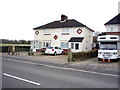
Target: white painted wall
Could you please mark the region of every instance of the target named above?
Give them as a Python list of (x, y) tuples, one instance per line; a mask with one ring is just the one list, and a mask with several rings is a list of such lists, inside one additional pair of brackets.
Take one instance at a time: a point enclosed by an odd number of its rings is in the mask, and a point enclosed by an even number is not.
[[(46, 41), (46, 42), (49, 41), (51, 42), (51, 46), (60, 46), (60, 42), (68, 42), (69, 41), (71, 37), (84, 37), (83, 41), (80, 45), (80, 51), (87, 51), (92, 50), (93, 36), (92, 37), (93, 34), (94, 33), (87, 28), (85, 27), (75, 27), (73, 28), (67, 28), (65, 29), (69, 29), (69, 35), (62, 35), (62, 29), (64, 28), (54, 29), (50, 29), (50, 34), (52, 35), (44, 35), (44, 30), (46, 29), (38, 29), (39, 33), (37, 36), (35, 33), (34, 34), (34, 40), (37, 41), (42, 42), (42, 46), (40, 47), (43, 47), (43, 42)], [(77, 30), (80, 29), (82, 30), (82, 33), (80, 34), (77, 33)], [(58, 37), (58, 38), (56, 41), (54, 38), (55, 35), (59, 36)], [(38, 30), (34, 30), (34, 32), (37, 31)], [(87, 50), (86, 48), (87, 46)]]
[[(120, 32), (120, 24), (113, 24), (111, 25), (106, 25), (106, 32)], [(111, 31), (111, 27), (113, 27), (113, 31)]]

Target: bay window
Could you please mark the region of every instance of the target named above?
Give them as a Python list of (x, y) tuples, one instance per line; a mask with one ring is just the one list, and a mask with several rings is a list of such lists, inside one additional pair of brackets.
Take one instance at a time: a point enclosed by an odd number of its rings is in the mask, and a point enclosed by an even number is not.
[(51, 46), (51, 42), (43, 42), (43, 46), (44, 48), (49, 47)]
[(61, 48), (64, 49), (68, 49), (68, 42), (61, 42)]

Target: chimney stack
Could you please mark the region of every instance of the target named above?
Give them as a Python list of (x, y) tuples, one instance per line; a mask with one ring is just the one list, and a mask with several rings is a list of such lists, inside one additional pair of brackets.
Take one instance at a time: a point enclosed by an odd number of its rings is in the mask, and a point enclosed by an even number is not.
[(61, 21), (65, 21), (69, 18), (67, 16), (62, 14), (61, 17)]

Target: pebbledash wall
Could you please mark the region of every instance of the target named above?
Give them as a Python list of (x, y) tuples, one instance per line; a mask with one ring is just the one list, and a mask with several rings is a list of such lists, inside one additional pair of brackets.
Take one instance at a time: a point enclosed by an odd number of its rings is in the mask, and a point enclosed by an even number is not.
[[(63, 17), (68, 17), (64, 15), (61, 15), (61, 20), (58, 20), (60, 21), (50, 23), (36, 28), (34, 28), (34, 39), (31, 43), (31, 50), (35, 51), (39, 49), (48, 47), (49, 46), (58, 46), (62, 48), (62, 49), (66, 49), (71, 48), (72, 52), (77, 52), (86, 51), (84, 52), (92, 50), (93, 37), (93, 33), (94, 31), (87, 27), (87, 26), (80, 23), (75, 20), (69, 20), (66, 18), (65, 18), (62, 20)], [(57, 25), (57, 23), (59, 23), (58, 25), (60, 26), (50, 26), (53, 25)], [(75, 26), (73, 25), (74, 23), (75, 25)], [(79, 25), (76, 25), (77, 24)]]

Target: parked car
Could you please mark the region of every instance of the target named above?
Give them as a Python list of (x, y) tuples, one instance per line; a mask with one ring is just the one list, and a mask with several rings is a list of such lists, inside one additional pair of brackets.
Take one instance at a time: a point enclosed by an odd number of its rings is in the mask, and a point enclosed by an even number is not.
[(63, 49), (60, 49), (62, 48), (55, 46), (57, 47), (47, 47), (45, 51), (46, 54), (52, 54), (56, 56), (58, 54), (63, 54)]

